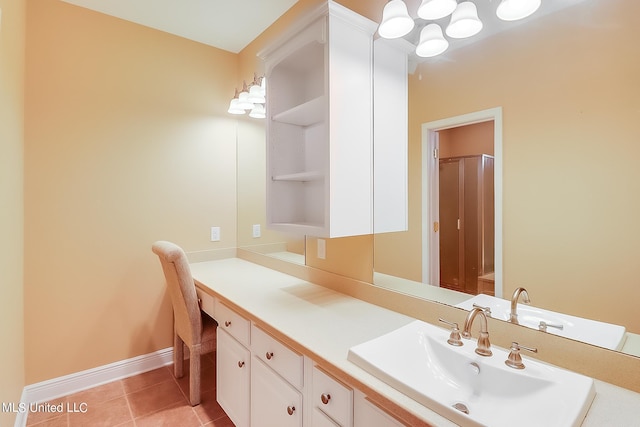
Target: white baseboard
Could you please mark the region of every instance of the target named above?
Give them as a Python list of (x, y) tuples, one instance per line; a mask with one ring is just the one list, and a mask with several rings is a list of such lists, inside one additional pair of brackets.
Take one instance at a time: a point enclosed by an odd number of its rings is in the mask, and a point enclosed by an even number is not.
[[(44, 402), (91, 388), (114, 381), (142, 373), (171, 364), (173, 360), (173, 348), (171, 347), (151, 353), (120, 361), (83, 371), (26, 386), (23, 390), (21, 401), (28, 407), (29, 403)], [(19, 412), (16, 418), (15, 427), (25, 427), (27, 419), (28, 412)]]

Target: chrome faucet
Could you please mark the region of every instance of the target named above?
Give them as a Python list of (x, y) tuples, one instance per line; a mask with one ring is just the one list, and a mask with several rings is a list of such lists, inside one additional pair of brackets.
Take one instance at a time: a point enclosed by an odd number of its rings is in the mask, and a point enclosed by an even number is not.
[(462, 333), (462, 338), (471, 339), (471, 328), (477, 315), (480, 315), (481, 321), (480, 332), (477, 343), (476, 353), (482, 356), (491, 356), (492, 352), (490, 349), (490, 343), (489, 338), (487, 317), (486, 314), (482, 308), (476, 307), (470, 311), (465, 320)]
[(523, 302), (529, 305), (530, 301), (528, 293), (524, 287), (518, 287), (514, 292), (511, 299), (510, 322), (518, 325), (517, 304), (519, 299), (522, 294), (523, 297)]

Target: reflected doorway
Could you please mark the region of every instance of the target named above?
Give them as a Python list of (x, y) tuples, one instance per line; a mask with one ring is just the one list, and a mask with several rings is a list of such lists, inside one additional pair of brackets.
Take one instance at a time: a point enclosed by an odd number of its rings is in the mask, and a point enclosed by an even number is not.
[(423, 282), (471, 294), (484, 293), (502, 297), (502, 128), (501, 109), (497, 108), (439, 121), (423, 124), (423, 189), (422, 194), (423, 252)]

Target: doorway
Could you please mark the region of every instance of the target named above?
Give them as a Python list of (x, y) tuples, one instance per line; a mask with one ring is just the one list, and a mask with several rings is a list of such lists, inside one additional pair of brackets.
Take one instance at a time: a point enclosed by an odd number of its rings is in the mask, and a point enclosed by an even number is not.
[[(502, 112), (501, 107), (482, 111), (423, 124), (422, 129), (422, 268), (423, 282), (437, 286), (441, 286), (440, 244), (442, 227), (458, 227), (457, 217), (453, 224), (440, 221), (440, 160), (444, 157), (450, 159), (455, 157), (462, 158), (469, 157), (468, 153), (452, 150), (444, 145), (440, 147), (441, 139), (445, 140), (447, 131), (473, 124), (486, 123), (484, 127), (493, 125), (493, 139), (492, 144), (493, 162), (493, 225), (486, 228), (485, 232), (492, 232), (493, 236), (487, 236), (493, 245), (493, 259), (487, 260), (493, 264), (493, 273), (481, 278), (476, 286), (475, 280), (484, 274), (477, 274), (470, 288), (483, 293), (483, 286), (489, 286), (492, 280), (494, 295), (502, 297), (502, 147)], [(447, 162), (449, 176), (459, 180), (461, 175), (460, 163), (453, 160)], [(453, 268), (464, 273), (465, 266), (456, 258)], [(452, 263), (445, 264), (442, 274), (451, 276)], [(460, 251), (459, 242), (445, 249), (451, 251)], [(477, 148), (475, 154), (489, 149)], [(459, 287), (444, 285), (455, 289), (465, 291)], [(472, 277), (473, 271), (466, 274)]]

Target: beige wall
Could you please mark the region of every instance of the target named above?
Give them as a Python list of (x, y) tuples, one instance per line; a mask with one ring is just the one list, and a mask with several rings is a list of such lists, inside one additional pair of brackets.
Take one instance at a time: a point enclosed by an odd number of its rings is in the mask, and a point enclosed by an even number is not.
[[(0, 23), (0, 207), (0, 234), (2, 238), (0, 244), (0, 314), (0, 403), (18, 403), (25, 383), (24, 372), (24, 338), (23, 273), (23, 182), (24, 68), (24, 41), (26, 0), (0, 0), (2, 19)], [(14, 425), (15, 413), (0, 411), (0, 425)]]
[[(236, 121), (225, 112), (238, 72), (236, 55), (54, 0), (28, 2), (27, 23), (25, 183), (25, 303), (26, 383), (33, 383), (158, 350), (171, 346), (171, 309), (158, 261), (149, 248), (156, 239), (172, 240), (190, 251), (236, 246)], [(209, 227), (221, 226), (222, 242), (209, 242)]]
[[(534, 25), (514, 28), (506, 39), (491, 39), (447, 55), (447, 60), (421, 65), (410, 79), (410, 228), (420, 231), (420, 130), (423, 123), (499, 106), (503, 107), (504, 187), (504, 292), (507, 296), (519, 285), (526, 286), (538, 305), (579, 315), (627, 325), (630, 330), (640, 333), (640, 323), (635, 306), (640, 298), (640, 265), (637, 260), (640, 226), (635, 219), (640, 216), (640, 169), (636, 166), (640, 155), (640, 57), (637, 44), (628, 42), (640, 38), (640, 3), (617, 0), (591, 0), (575, 14), (571, 8)], [(403, 247), (410, 253), (420, 253), (419, 239), (408, 239)]]

